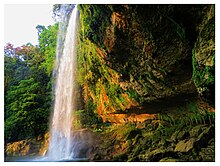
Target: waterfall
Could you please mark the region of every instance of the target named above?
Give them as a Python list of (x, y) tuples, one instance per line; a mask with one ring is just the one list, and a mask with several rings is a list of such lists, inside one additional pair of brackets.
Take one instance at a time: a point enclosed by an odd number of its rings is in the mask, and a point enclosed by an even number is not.
[[(76, 41), (76, 35), (77, 13), (77, 6), (75, 6), (70, 16), (69, 21), (65, 26), (61, 27), (60, 31), (58, 35), (56, 60), (54, 74), (56, 77), (54, 88), (54, 93), (55, 97), (54, 102), (54, 109), (53, 114), (51, 118), (50, 131), (50, 139), (48, 153), (48, 159), (54, 161), (58, 161), (67, 159), (68, 160), (74, 157), (74, 153), (75, 145), (72, 126), (73, 118), (73, 111), (76, 110), (75, 93), (76, 95), (76, 84), (75, 84), (77, 76), (77, 64)], [(62, 30), (67, 26), (66, 31)], [(65, 38), (64, 45), (62, 43)]]

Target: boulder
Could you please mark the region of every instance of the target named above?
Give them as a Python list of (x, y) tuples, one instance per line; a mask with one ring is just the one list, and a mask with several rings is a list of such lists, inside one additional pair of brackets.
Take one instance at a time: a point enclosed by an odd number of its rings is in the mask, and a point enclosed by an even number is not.
[(215, 161), (215, 147), (213, 146), (209, 146), (205, 148), (201, 148), (201, 152), (200, 150), (199, 154), (201, 157), (203, 161)]
[(176, 142), (176, 141), (184, 139), (189, 136), (189, 133), (186, 131), (184, 130), (180, 131), (178, 130), (174, 132), (170, 138), (170, 139), (167, 140), (170, 142)]
[(199, 135), (199, 133), (200, 135), (205, 125), (198, 125), (194, 127), (189, 131), (190, 137), (198, 137)]
[(180, 140), (187, 138), (189, 135), (189, 133), (187, 131), (183, 130), (179, 132), (177, 136), (177, 139)]
[(182, 140), (178, 142), (174, 150), (176, 152), (184, 152), (184, 153), (188, 152), (194, 148), (194, 144), (196, 143), (196, 139), (194, 138), (190, 138), (189, 140), (185, 139), (187, 140)]
[(211, 139), (215, 137), (215, 130), (214, 125), (212, 125), (210, 126), (205, 128), (202, 133), (201, 132), (197, 138), (197, 140), (199, 147), (206, 147), (208, 144), (210, 140)]
[(158, 162), (178, 162), (182, 160), (179, 159), (168, 157), (164, 158), (163, 158)]
[(174, 157), (174, 158), (178, 155), (172, 150), (174, 149), (167, 147), (169, 148), (161, 147), (159, 148), (154, 150), (149, 152), (150, 151), (146, 151), (145, 155), (139, 156), (141, 157), (141, 161), (159, 161), (163, 158), (168, 157)]

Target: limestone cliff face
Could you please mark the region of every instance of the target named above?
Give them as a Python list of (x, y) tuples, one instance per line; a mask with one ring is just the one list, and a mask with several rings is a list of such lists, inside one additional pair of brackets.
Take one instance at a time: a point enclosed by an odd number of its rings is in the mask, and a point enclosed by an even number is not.
[(154, 101), (158, 101), (184, 94), (198, 94), (210, 103), (214, 104), (214, 59), (215, 51), (214, 28), (214, 5), (80, 5), (80, 22), (81, 26), (79, 48), (79, 66), (84, 69), (80, 71), (83, 76), (80, 80), (84, 90), (84, 100), (93, 104), (93, 108), (98, 111), (98, 114), (103, 115), (121, 110), (125, 111), (130, 108)]

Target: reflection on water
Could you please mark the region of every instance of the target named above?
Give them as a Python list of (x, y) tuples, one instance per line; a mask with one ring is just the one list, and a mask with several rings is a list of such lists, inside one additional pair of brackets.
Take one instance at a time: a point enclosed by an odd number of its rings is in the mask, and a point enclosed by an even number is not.
[(36, 156), (6, 156), (4, 159), (5, 162), (85, 162), (90, 160), (87, 158), (80, 158), (64, 159), (56, 161), (52, 160), (49, 160), (48, 157)]

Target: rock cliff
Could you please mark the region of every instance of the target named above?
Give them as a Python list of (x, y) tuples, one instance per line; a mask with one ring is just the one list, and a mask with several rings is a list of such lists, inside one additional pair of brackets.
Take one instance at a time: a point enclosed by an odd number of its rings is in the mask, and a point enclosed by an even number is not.
[(98, 113), (106, 121), (110, 113), (114, 113), (118, 111), (127, 111), (132, 108), (140, 107), (152, 102), (160, 102), (170, 98), (175, 98), (179, 96), (199, 96), (204, 100), (214, 106), (214, 100), (215, 92), (214, 88), (215, 62), (214, 58), (215, 54), (214, 22), (215, 18), (214, 11), (214, 5), (80, 5), (80, 28), (79, 61), (81, 80), (81, 84), (83, 88), (85, 103), (89, 103), (93, 105), (92, 109)]
[(113, 125), (103, 130), (101, 143), (90, 157), (92, 160), (115, 161), (215, 161), (215, 155), (214, 109), (215, 101), (215, 5), (80, 5), (80, 30), (78, 56), (80, 75), (79, 81), (82, 88), (84, 103), (84, 114), (88, 121), (92, 114), (102, 118), (102, 122), (109, 122)]

